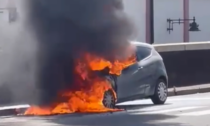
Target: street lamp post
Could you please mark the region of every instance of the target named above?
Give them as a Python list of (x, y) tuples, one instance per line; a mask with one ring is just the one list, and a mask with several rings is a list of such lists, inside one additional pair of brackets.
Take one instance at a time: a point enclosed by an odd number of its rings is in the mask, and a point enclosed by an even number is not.
[(150, 17), (150, 42), (148, 43), (153, 44), (154, 42), (154, 0), (150, 0), (150, 6), (149, 4), (150, 8), (149, 6), (150, 10), (150, 15), (149, 13)]

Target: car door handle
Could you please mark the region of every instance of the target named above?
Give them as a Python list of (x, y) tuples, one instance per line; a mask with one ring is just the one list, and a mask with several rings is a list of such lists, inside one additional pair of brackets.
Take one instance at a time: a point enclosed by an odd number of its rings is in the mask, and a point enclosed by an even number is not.
[(140, 66), (139, 65), (138, 70), (143, 69), (143, 68), (144, 67)]

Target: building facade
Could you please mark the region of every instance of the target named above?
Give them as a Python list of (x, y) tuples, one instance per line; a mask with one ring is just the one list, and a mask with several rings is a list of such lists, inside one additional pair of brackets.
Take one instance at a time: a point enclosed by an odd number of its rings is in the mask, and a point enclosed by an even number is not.
[[(201, 41), (210, 41), (210, 28), (209, 30), (210, 22), (210, 13), (208, 13), (209, 6), (210, 2), (209, 0), (154, 0), (154, 38), (155, 44), (164, 43), (188, 42)], [(135, 23), (137, 31), (136, 40), (144, 42), (149, 42), (151, 37), (150, 24), (150, 0), (123, 0), (126, 14), (127, 12), (131, 19)], [(18, 0), (0, 0), (0, 28), (4, 27), (6, 23), (15, 21), (18, 15), (16, 12), (15, 3)], [(195, 17), (196, 21), (199, 25), (199, 29), (202, 31), (196, 32), (188, 32), (189, 24), (193, 21), (186, 21), (182, 23), (178, 24), (178, 23), (173, 24), (173, 31), (167, 31), (168, 25), (167, 19), (191, 19)]]
[[(154, 0), (154, 38), (155, 44), (164, 43), (188, 42), (203, 41), (209, 41), (210, 39), (210, 29), (207, 27), (210, 27), (210, 13), (208, 13), (208, 6), (210, 5), (210, 1), (208, 0)], [(147, 42), (149, 41), (150, 33), (149, 28), (150, 30), (149, 17), (149, 4), (150, 0), (124, 0), (125, 7), (125, 11), (129, 14), (131, 18), (135, 23), (136, 26), (138, 30), (138, 34), (136, 38), (136, 40), (140, 41)], [(196, 20), (196, 23), (200, 25), (199, 26), (200, 31), (194, 32), (189, 32), (189, 24), (193, 21), (183, 21), (185, 22), (179, 24), (177, 23), (173, 24), (173, 30), (169, 35), (169, 31), (167, 31), (168, 25), (167, 19), (193, 19), (194, 16)]]

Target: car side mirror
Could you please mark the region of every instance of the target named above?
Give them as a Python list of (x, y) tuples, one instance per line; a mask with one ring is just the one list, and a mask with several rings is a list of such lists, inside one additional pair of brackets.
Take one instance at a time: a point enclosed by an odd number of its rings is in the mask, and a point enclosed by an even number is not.
[(127, 71), (130, 67), (131, 66), (129, 66), (125, 68), (121, 71), (123, 72)]

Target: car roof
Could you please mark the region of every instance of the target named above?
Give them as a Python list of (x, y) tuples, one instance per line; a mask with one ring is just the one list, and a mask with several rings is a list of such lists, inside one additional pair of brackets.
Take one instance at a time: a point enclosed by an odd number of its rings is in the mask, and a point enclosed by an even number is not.
[(131, 44), (137, 46), (141, 46), (149, 48), (153, 48), (153, 46), (147, 43), (143, 42), (135, 41), (131, 41)]

